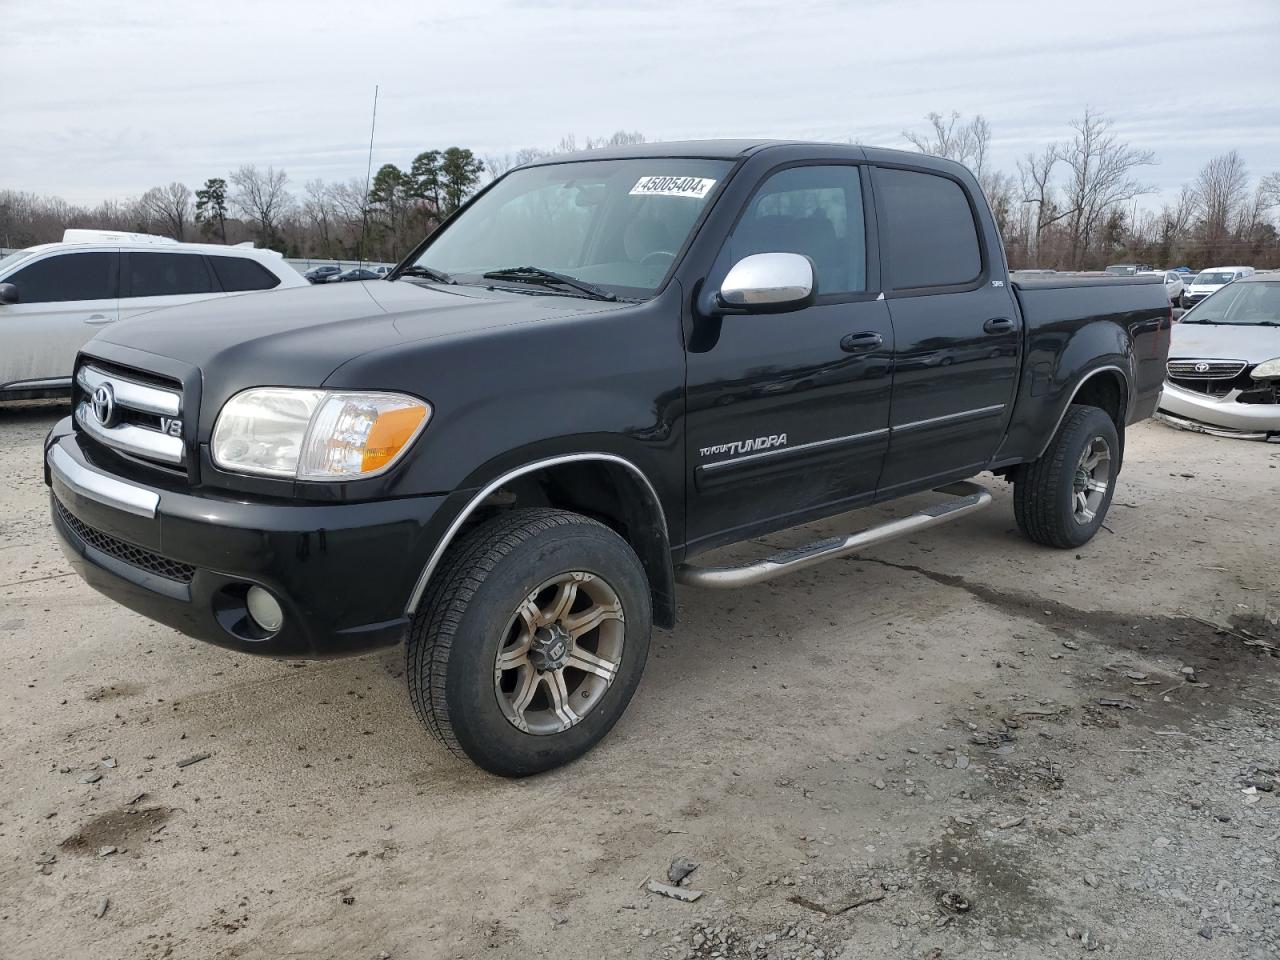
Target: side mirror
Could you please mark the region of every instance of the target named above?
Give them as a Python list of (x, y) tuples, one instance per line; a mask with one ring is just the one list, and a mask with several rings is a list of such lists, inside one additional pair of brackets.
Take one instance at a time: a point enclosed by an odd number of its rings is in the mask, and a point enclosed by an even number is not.
[(0, 283), (0, 305), (14, 304), (19, 302), (19, 293), (17, 288), (14, 284), (8, 283)]
[(718, 295), (718, 305), (732, 312), (763, 313), (779, 313), (800, 309), (811, 304), (816, 296), (816, 279), (812, 262), (808, 257), (794, 253), (772, 252), (750, 255), (738, 261), (725, 277)]

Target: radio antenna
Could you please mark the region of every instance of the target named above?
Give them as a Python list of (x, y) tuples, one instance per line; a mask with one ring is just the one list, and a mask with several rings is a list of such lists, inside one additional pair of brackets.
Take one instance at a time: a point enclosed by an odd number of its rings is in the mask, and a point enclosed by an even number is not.
[(376, 117), (379, 86), (375, 85), (366, 176), (366, 183), (361, 207), (362, 211), (362, 228), (357, 253), (359, 265), (363, 266), (364, 261), (363, 256), (367, 228), (369, 197), (374, 136), (376, 128)]

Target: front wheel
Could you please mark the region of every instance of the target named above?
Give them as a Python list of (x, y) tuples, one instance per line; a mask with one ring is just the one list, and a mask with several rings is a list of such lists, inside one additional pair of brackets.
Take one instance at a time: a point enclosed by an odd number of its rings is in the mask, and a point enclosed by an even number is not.
[(500, 776), (526, 776), (575, 760), (602, 739), (621, 716), (637, 687), (646, 660), (651, 627), (650, 596), (646, 576), (634, 550), (612, 530), (584, 516), (558, 509), (514, 510), (478, 526), (447, 554), (411, 627), (407, 643), (407, 676), (414, 709), (433, 735), (453, 752)]
[(1102, 525), (1113, 496), (1118, 472), (1120, 447), (1117, 427), (1107, 413), (1097, 407), (1076, 405), (1070, 408), (1053, 440), (1039, 459), (1023, 466), (1015, 480), (1014, 508), (1017, 525), (1024, 535), (1037, 543), (1058, 548), (1078, 547), (1092, 539)]

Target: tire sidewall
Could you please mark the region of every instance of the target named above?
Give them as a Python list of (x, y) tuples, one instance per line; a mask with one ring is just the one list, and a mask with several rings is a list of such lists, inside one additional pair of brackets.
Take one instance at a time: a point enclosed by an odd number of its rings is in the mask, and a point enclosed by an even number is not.
[[(504, 776), (523, 776), (559, 766), (585, 753), (608, 733), (624, 711), (638, 685), (647, 656), (651, 625), (650, 599), (643, 569), (629, 546), (611, 530), (594, 523), (581, 523), (540, 531), (516, 546), (489, 572), (468, 603), (455, 628), (447, 669), (446, 702), (455, 735), (464, 751), (481, 767)], [(618, 674), (598, 703), (578, 724), (559, 734), (535, 735), (518, 730), (503, 714), (494, 685), (494, 667), (499, 645), (520, 603), (536, 588), (551, 578), (572, 571), (585, 571), (603, 579), (615, 591), (623, 607), (625, 629), (622, 659)]]
[[(1115, 491), (1120, 457), (1119, 437), (1114, 423), (1104, 411), (1096, 408), (1081, 408), (1087, 410), (1087, 415), (1080, 416), (1063, 437), (1062, 470), (1054, 496), (1059, 526), (1073, 546), (1080, 546), (1092, 539), (1103, 524)], [(1076, 466), (1086, 446), (1097, 438), (1101, 438), (1107, 445), (1111, 460), (1111, 471), (1106, 492), (1092, 521), (1087, 524), (1077, 523), (1074, 513), (1074, 481)]]

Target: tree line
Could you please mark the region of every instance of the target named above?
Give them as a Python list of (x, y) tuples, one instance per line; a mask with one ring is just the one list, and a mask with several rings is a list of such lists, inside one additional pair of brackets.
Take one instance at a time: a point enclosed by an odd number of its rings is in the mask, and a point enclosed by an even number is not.
[(1159, 267), (1229, 265), (1280, 266), (1280, 234), (1276, 226), (1280, 208), (1280, 171), (1253, 180), (1243, 158), (1235, 148), (1208, 160), (1191, 182), (1182, 185), (1177, 199), (1155, 208), (1144, 200), (1156, 191), (1143, 175), (1158, 162), (1154, 152), (1128, 144), (1117, 133), (1113, 121), (1089, 108), (1068, 123), (1065, 136), (1018, 160), (1012, 173), (990, 167), (991, 126), (981, 114), (967, 120), (957, 114), (930, 113), (925, 132), (904, 131), (902, 135), (920, 151), (963, 162), (977, 175), (1000, 228), (1011, 267), (1093, 271), (1115, 262), (1147, 263)]
[[(990, 159), (992, 128), (984, 116), (930, 113), (924, 130), (903, 130), (903, 137), (921, 151), (963, 162), (977, 175), (1002, 232), (1010, 266), (1092, 271), (1115, 261), (1198, 267), (1235, 263), (1280, 267), (1280, 171), (1254, 179), (1241, 155), (1234, 149), (1209, 159), (1175, 199), (1156, 207), (1148, 199), (1156, 190), (1143, 177), (1157, 161), (1153, 152), (1125, 142), (1110, 119), (1090, 109), (1068, 123), (1063, 137), (1018, 160), (1013, 171), (995, 170)], [(66, 227), (126, 230), (222, 243), (255, 242), (298, 258), (396, 261), (459, 207), (484, 181), (516, 166), (560, 153), (645, 142), (641, 132), (620, 130), (609, 136), (579, 140), (570, 133), (554, 146), (480, 158), (469, 149), (456, 146), (419, 152), (404, 168), (384, 163), (370, 180), (306, 181), (297, 192), (283, 169), (244, 165), (222, 177), (211, 177), (195, 192), (179, 181), (149, 189), (139, 197), (87, 207), (29, 193), (0, 189), (0, 246), (18, 247), (60, 239)]]

